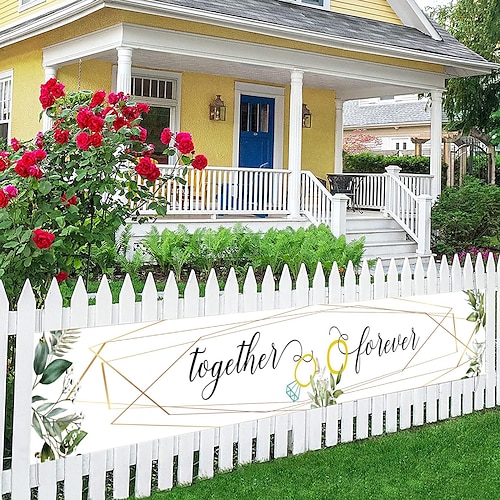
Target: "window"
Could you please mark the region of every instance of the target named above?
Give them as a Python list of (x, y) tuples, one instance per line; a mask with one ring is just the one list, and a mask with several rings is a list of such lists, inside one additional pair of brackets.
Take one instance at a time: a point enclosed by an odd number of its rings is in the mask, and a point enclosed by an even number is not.
[(284, 1), (288, 1), (288, 2), (301, 4), (318, 7), (326, 9), (329, 9), (330, 5), (330, 0), (281, 0)]
[(19, 0), (19, 11), (25, 10), (30, 8), (34, 6), (45, 2), (45, 0)]
[(0, 72), (0, 141), (8, 141), (10, 137), (11, 117), (12, 89), (12, 71), (7, 72)]
[(132, 69), (131, 94), (135, 97), (136, 101), (144, 102), (150, 105), (150, 112), (142, 116), (143, 120), (141, 124), (148, 132), (147, 142), (155, 145), (156, 159), (166, 160), (161, 154), (165, 147), (160, 140), (161, 133), (164, 128), (169, 127), (174, 131), (178, 131), (178, 110), (180, 98), (180, 75), (156, 71), (142, 71)]

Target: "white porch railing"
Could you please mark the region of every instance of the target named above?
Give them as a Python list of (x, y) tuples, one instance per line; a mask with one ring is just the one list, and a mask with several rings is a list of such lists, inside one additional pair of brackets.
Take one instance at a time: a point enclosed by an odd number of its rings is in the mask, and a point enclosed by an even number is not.
[[(201, 171), (189, 167), (186, 174), (177, 176), (185, 180), (184, 184), (174, 179), (160, 184), (156, 183), (152, 189), (159, 189), (158, 196), (166, 198), (171, 203), (168, 210), (169, 214), (208, 214), (212, 215), (223, 214), (278, 214), (285, 215), (289, 214), (288, 203), (288, 189), (289, 171), (280, 169), (208, 167)], [(166, 166), (160, 166), (161, 170), (166, 173), (175, 173), (174, 167)], [(142, 178), (138, 178), (138, 182), (144, 182)]]
[(416, 241), (418, 246), (417, 253), (424, 254), (430, 254), (430, 216), (432, 197), (428, 194), (424, 194), (416, 195), (400, 180), (399, 175), (400, 168), (396, 166), (387, 166), (385, 212), (394, 219), (407, 233), (410, 237)]

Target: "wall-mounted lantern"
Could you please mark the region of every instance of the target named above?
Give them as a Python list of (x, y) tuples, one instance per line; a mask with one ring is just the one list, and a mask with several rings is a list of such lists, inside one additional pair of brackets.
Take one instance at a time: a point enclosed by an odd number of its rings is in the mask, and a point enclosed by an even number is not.
[(305, 128), (311, 128), (312, 122), (312, 115), (306, 104), (302, 103), (302, 127)]
[(226, 106), (223, 100), (221, 99), (221, 95), (216, 95), (216, 97), (210, 104), (210, 120), (217, 121), (226, 121)]

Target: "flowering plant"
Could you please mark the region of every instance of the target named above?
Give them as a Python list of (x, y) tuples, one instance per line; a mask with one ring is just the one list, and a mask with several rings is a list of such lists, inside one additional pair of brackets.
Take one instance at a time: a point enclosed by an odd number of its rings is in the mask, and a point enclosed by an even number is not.
[[(172, 174), (163, 174), (152, 157), (155, 147), (147, 143), (147, 132), (141, 125), (142, 115), (150, 110), (147, 104), (137, 103), (122, 93), (114, 93), (82, 91), (66, 94), (63, 84), (52, 78), (41, 86), (40, 101), (44, 111), (53, 121), (53, 128), (24, 143), (13, 138), (7, 148), (0, 152), (0, 277), (11, 300), (18, 295), (28, 275), (35, 291), (42, 297), (54, 276), (60, 281), (70, 274), (88, 272), (91, 249), (104, 243), (113, 243), (117, 229), (129, 218), (136, 217), (141, 221), (140, 210), (146, 207), (160, 215), (166, 214), (168, 201), (155, 196), (163, 181), (174, 178), (181, 182), (188, 166), (200, 169), (208, 165), (204, 155), (196, 155), (191, 134), (185, 132), (173, 133), (166, 127), (160, 138), (165, 147), (162, 154), (175, 159), (176, 168)], [(140, 176), (146, 181), (137, 182)]]

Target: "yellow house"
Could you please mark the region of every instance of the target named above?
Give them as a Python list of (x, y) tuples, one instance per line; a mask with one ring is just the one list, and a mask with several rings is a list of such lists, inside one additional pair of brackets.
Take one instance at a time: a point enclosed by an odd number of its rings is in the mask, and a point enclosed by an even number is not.
[[(345, 222), (333, 222), (329, 213), (336, 210), (330, 194), (315, 181), (330, 174), (342, 174), (342, 102), (361, 98), (431, 92), (431, 182), (428, 193), (435, 199), (440, 190), (441, 167), (441, 99), (447, 77), (487, 74), (495, 66), (462, 45), (426, 16), (412, 0), (239, 0), (238, 2), (208, 0), (5, 0), (0, 3), (0, 136), (26, 140), (51, 123), (39, 123), (39, 85), (54, 76), (66, 85), (67, 90), (88, 89), (132, 93), (139, 101), (147, 102), (153, 111), (145, 118), (151, 139), (164, 127), (192, 132), (198, 152), (207, 155), (210, 167), (246, 170), (265, 165), (270, 181), (286, 171), (286, 206), (268, 210), (260, 205), (258, 212), (285, 213), (289, 218), (305, 215), (316, 222), (328, 219), (335, 232), (345, 232)], [(190, 204), (189, 211), (201, 207), (213, 215), (235, 208), (221, 205), (221, 190), (212, 197), (206, 193)], [(270, 186), (266, 201), (279, 199), (282, 187)], [(210, 105), (218, 97), (226, 107), (210, 113)], [(212, 210), (203, 205), (203, 196), (220, 204)], [(256, 207), (236, 207), (253, 214)], [(331, 208), (320, 209), (317, 200)], [(356, 205), (372, 208), (358, 199)]]

